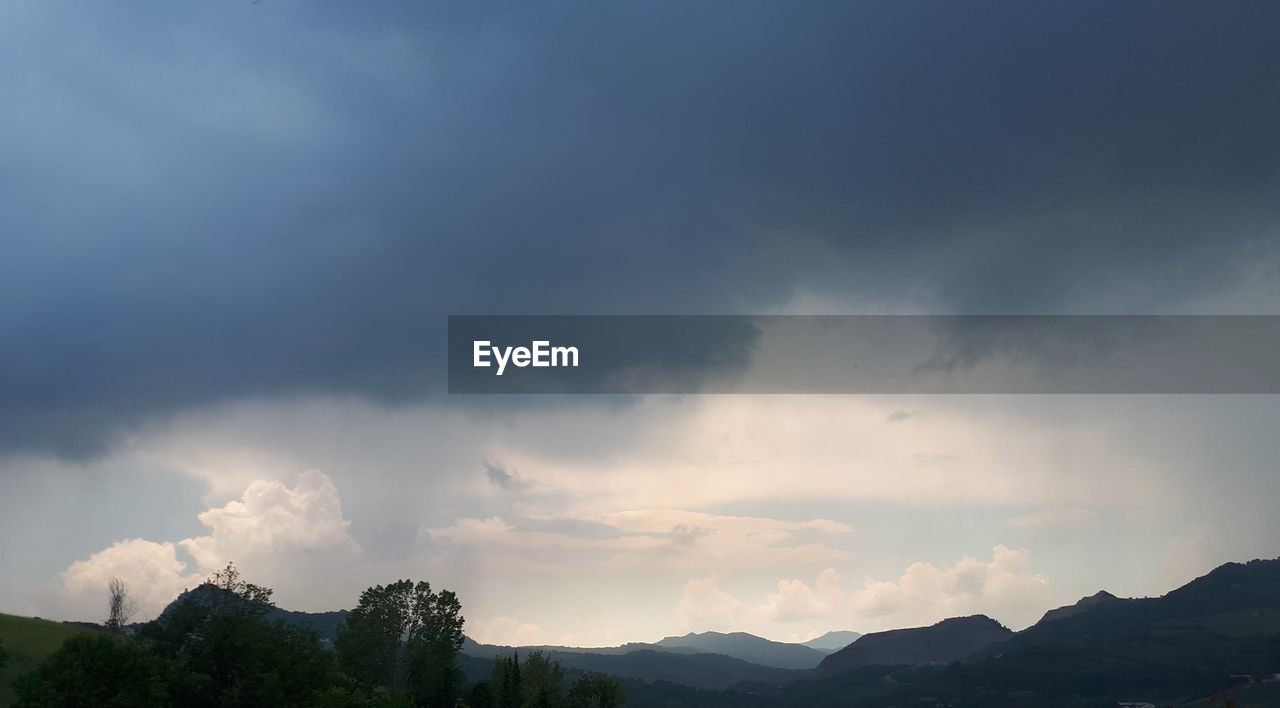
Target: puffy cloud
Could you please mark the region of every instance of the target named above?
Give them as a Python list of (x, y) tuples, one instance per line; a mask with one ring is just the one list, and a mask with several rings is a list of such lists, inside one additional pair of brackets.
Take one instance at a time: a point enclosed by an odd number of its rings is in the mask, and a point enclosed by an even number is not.
[(211, 532), (207, 535), (180, 542), (201, 569), (217, 568), (230, 561), (244, 562), (262, 556), (327, 554), (354, 555), (361, 549), (348, 534), (349, 522), (343, 516), (338, 490), (326, 475), (316, 471), (302, 473), (292, 489), (276, 480), (257, 480), (250, 484), (240, 499), (201, 513), (198, 518)]
[[(228, 562), (234, 562), (257, 582), (301, 588), (317, 577), (317, 573), (358, 556), (361, 549), (348, 534), (349, 522), (344, 518), (337, 489), (326, 475), (314, 471), (301, 474), (293, 488), (274, 480), (255, 480), (239, 499), (201, 513), (198, 517), (210, 533), (173, 543), (134, 539), (122, 541), (71, 564), (63, 574), (63, 590), (74, 606), (94, 617), (89, 609), (113, 576), (124, 580), (141, 609), (153, 617), (183, 589), (195, 585)], [(178, 556), (183, 550), (190, 558), (189, 563)]]
[(521, 621), (503, 616), (498, 616), (477, 628), (468, 630), (470, 636), (480, 643), (508, 646), (522, 646), (542, 644), (547, 642), (545, 633), (541, 627), (536, 624)]
[(768, 603), (772, 616), (782, 622), (802, 621), (829, 617), (838, 607), (843, 597), (839, 574), (834, 568), (827, 568), (819, 574), (815, 584), (811, 586), (799, 580), (780, 580), (777, 591), (769, 596)]
[(1059, 507), (1042, 509), (1029, 514), (1008, 519), (1007, 523), (1008, 527), (1017, 528), (1032, 529), (1050, 527), (1087, 527), (1095, 525), (1098, 519), (1097, 513), (1089, 509), (1074, 507)]
[(500, 464), (484, 461), (482, 463), (485, 469), (486, 475), (490, 483), (506, 491), (522, 491), (529, 488), (530, 483), (522, 478), (516, 470), (508, 468)]
[(1046, 597), (1047, 579), (1027, 571), (1029, 552), (998, 545), (993, 548), (992, 561), (986, 562), (966, 556), (949, 568), (940, 568), (928, 563), (914, 562), (897, 581), (866, 581), (863, 587), (846, 595), (847, 607), (856, 614), (865, 617), (887, 617), (899, 620), (905, 617), (918, 617), (921, 622), (935, 621), (946, 617), (979, 612), (996, 614), (997, 618), (1009, 624), (1033, 621)]
[(681, 597), (675, 608), (678, 625), (686, 630), (705, 631), (709, 630), (724, 631), (741, 630), (743, 618), (751, 610), (746, 604), (721, 589), (714, 578), (691, 578), (685, 583)]
[[(952, 616), (982, 613), (1014, 626), (1029, 624), (1046, 608), (1048, 580), (1027, 570), (1029, 552), (1000, 545), (993, 548), (990, 562), (965, 556), (949, 567), (941, 568), (925, 562), (912, 563), (897, 580), (866, 579), (861, 586), (845, 587), (837, 570), (829, 568), (821, 572), (812, 584), (796, 579), (779, 580), (776, 590), (758, 604), (747, 603), (720, 588), (716, 580), (709, 577), (689, 579), (674, 612), (681, 627), (692, 630), (735, 628), (771, 636), (795, 636), (833, 628), (850, 628), (865, 632), (898, 627), (924, 625)], [(794, 628), (797, 623), (806, 625), (801, 631)]]
[[(754, 620), (780, 638), (830, 628), (868, 630), (930, 619), (891, 609), (901, 605), (901, 571), (924, 557), (944, 571), (972, 548), (990, 548), (1006, 532), (1021, 543), (1030, 529), (1007, 526), (1008, 518), (1059, 508), (1098, 510), (1098, 525), (1125, 541), (1098, 560), (1038, 555), (1063, 548), (1051, 525), (1033, 546), (1043, 571), (1053, 576), (1052, 597), (1028, 616), (1104, 587), (1127, 595), (1157, 594), (1226, 559), (1247, 559), (1239, 540), (1268, 537), (1240, 524), (1210, 530), (1211, 545), (1169, 541), (1184, 521), (1229, 484), (1238, 492), (1213, 508), (1262, 524), (1275, 521), (1264, 514), (1241, 514), (1266, 498), (1276, 479), (1265, 474), (1272, 450), (1262, 445), (1245, 457), (1251, 435), (1262, 441), (1274, 401), (1197, 399), (1221, 420), (1179, 407), (1133, 399), (977, 399), (784, 397), (649, 398), (602, 414), (516, 409), (500, 421), (414, 407), (386, 410), (342, 400), (239, 406), (178, 421), (174, 427), (146, 431), (112, 463), (117, 470), (152, 460), (160, 474), (190, 473), (188, 523), (207, 508), (208, 531), (155, 531), (135, 520), (102, 530), (85, 525), (95, 506), (73, 503), (62, 535), (102, 539), (90, 552), (129, 537), (172, 542), (188, 574), (202, 571), (180, 538), (213, 536), (199, 546), (213, 556), (237, 559), (251, 579), (276, 586), (281, 603), (301, 610), (348, 607), (361, 587), (401, 577), (421, 577), (461, 592), (469, 617), (515, 616), (559, 633), (569, 626), (585, 642), (602, 643), (609, 610), (592, 602), (634, 607), (626, 627), (611, 629), (619, 640), (655, 638), (676, 629), (672, 608), (686, 579), (711, 575), (754, 608), (778, 592), (776, 616)], [(395, 523), (402, 551), (369, 556), (321, 575), (291, 556), (332, 556), (335, 551), (300, 551), (295, 533), (261, 538), (253, 520), (266, 509), (305, 526), (286, 500), (297, 475), (315, 465), (331, 471), (341, 494), (341, 519), (353, 519), (349, 534), (370, 550), (380, 547), (379, 531)], [(12, 533), (7, 556), (56, 558), (51, 569), (12, 573), (7, 580), (35, 587), (89, 552), (64, 546), (20, 546)], [(843, 591), (862, 590), (864, 574), (883, 584), (863, 593), (869, 615), (833, 615), (831, 594), (819, 592), (813, 574), (828, 566), (840, 570)], [(101, 589), (91, 589), (74, 612), (54, 609), (52, 592), (29, 603), (13, 592), (5, 597), (10, 612), (92, 618), (101, 616)], [(520, 492), (498, 492), (477, 462), (494, 459), (536, 485)], [(140, 486), (138, 499), (163, 508), (178, 508), (174, 491)], [(11, 483), (10, 508), (59, 497)], [(1171, 558), (1171, 578), (1159, 576), (1168, 543), (1198, 550)], [(518, 572), (532, 592), (515, 601), (503, 590)], [(1115, 524), (1155, 507), (1171, 511), (1149, 523)], [(898, 425), (883, 423), (894, 410), (926, 411)], [(922, 464), (921, 452), (953, 456), (946, 464)], [(1216, 457), (1232, 461), (1218, 475), (1202, 475)], [(260, 567), (239, 556), (246, 549), (263, 549)], [(199, 507), (200, 481), (214, 485)], [(1014, 625), (1016, 612), (996, 617)]]
[(136, 619), (155, 617), (163, 607), (185, 588), (198, 584), (203, 576), (193, 572), (177, 555), (177, 549), (174, 543), (159, 543), (141, 539), (127, 539), (95, 553), (87, 559), (74, 562), (62, 574), (63, 588), (73, 601), (79, 601), (83, 607), (99, 600), (105, 609), (107, 584), (115, 576), (126, 583), (131, 596), (144, 616)]

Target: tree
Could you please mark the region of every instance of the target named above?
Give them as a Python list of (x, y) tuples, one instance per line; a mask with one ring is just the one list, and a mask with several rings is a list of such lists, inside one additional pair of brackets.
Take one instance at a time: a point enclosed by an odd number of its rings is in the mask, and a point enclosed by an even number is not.
[(481, 700), (495, 708), (563, 708), (566, 700), (564, 688), (564, 669), (558, 661), (551, 659), (542, 651), (536, 650), (529, 653), (522, 663), (517, 652), (496, 657), (490, 678), (483, 690), (483, 698), (472, 700), (477, 703)]
[(456, 660), (457, 651), (446, 642), (434, 641), (425, 644), (419, 651), (413, 652), (407, 682), (408, 694), (412, 696), (416, 704), (424, 708), (454, 708), (458, 698), (461, 694), (465, 678)]
[(108, 604), (109, 614), (106, 624), (108, 630), (114, 633), (120, 633), (136, 613), (136, 606), (128, 592), (127, 585), (117, 577), (112, 577), (108, 584), (109, 598)]
[(8, 658), (8, 654), (4, 650), (2, 641), (0, 641), (0, 669), (3, 669), (6, 663)]
[(564, 671), (559, 662), (548, 658), (542, 651), (532, 651), (525, 659), (523, 668), (520, 673), (521, 681), (520, 691), (524, 705), (533, 708), (551, 708), (562, 704)]
[(514, 652), (511, 656), (503, 655), (496, 657), (490, 681), (493, 687), (493, 692), (497, 708), (520, 708), (522, 694), (520, 668), (518, 654)]
[(225, 617), (255, 618), (262, 619), (273, 609), (272, 589), (245, 581), (234, 563), (229, 562), (225, 568), (216, 572), (193, 590), (185, 591), (161, 613), (156, 620), (143, 626), (139, 632), (142, 637), (170, 647), (179, 647), (206, 632), (215, 619)]
[(332, 688), (320, 698), (318, 702), (307, 708), (415, 708), (413, 700), (409, 696), (402, 694), (392, 694), (383, 687), (376, 687), (371, 689), (355, 686), (343, 686)]
[(192, 708), (204, 706), (316, 706), (337, 687), (340, 680), (333, 657), (314, 630), (269, 619), (272, 589), (246, 582), (232, 563), (198, 587), (183, 595), (155, 620), (138, 631), (139, 639), (186, 674), (188, 685), (195, 687), (183, 694), (180, 704)]
[(313, 706), (333, 686), (338, 674), (333, 657), (314, 630), (280, 621), (270, 621), (259, 615), (225, 614), (212, 617), (202, 630), (184, 640), (174, 655), (182, 667), (198, 677), (203, 688), (200, 694), (184, 701), (186, 706)]
[(488, 681), (479, 681), (472, 686), (467, 693), (466, 702), (467, 708), (495, 708), (496, 705), (492, 689)]
[(462, 645), (464, 620), (456, 594), (447, 590), (433, 592), (428, 582), (402, 581), (371, 587), (362, 592), (357, 606), (348, 616), (335, 642), (344, 669), (359, 682), (367, 686), (384, 686), (393, 693), (411, 693), (421, 706), (452, 701), (461, 687), (455, 658)]
[(256, 585), (243, 580), (240, 572), (233, 562), (229, 562), (226, 566), (212, 575), (205, 584), (223, 591), (222, 596), (227, 599), (235, 598), (229, 603), (237, 610), (246, 610), (253, 613), (264, 614), (275, 606), (272, 600), (273, 589)]
[(618, 708), (623, 705), (624, 693), (621, 684), (612, 677), (601, 673), (587, 673), (577, 679), (570, 688), (568, 695), (568, 704), (573, 708)]
[(141, 706), (169, 706), (183, 703), (174, 694), (180, 692), (181, 678), (168, 661), (147, 651), (139, 643), (96, 633), (84, 633), (69, 638), (35, 670), (16, 679), (13, 684), (18, 706), (99, 706), (106, 708)]

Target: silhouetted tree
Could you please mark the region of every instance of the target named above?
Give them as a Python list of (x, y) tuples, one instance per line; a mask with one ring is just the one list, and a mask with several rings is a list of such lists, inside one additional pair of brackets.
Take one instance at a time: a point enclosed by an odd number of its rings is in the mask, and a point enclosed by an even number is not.
[(168, 706), (182, 704), (178, 694), (184, 693), (181, 677), (172, 664), (137, 643), (96, 633), (82, 633), (69, 638), (35, 670), (16, 679), (13, 684), (19, 707), (54, 706), (99, 706), (105, 708), (131, 708), (135, 706)]
[(216, 572), (206, 581), (192, 590), (183, 593), (153, 622), (149, 623), (140, 630), (140, 634), (147, 639), (172, 647), (180, 646), (203, 633), (214, 619), (223, 617), (263, 619), (273, 608), (272, 589), (245, 581), (234, 563), (228, 563), (226, 567)]
[(623, 705), (624, 693), (621, 684), (611, 676), (600, 673), (587, 673), (575, 680), (568, 693), (568, 703), (571, 708), (618, 708)]
[(336, 659), (312, 629), (253, 615), (226, 614), (212, 618), (199, 634), (182, 643), (178, 656), (191, 671), (209, 678), (208, 693), (216, 698), (206, 703), (192, 703), (188, 705), (231, 706), (295, 706), (314, 705), (317, 696), (328, 689), (337, 674)]
[(434, 593), (428, 583), (403, 580), (384, 586), (374, 586), (362, 592), (357, 606), (348, 616), (335, 642), (344, 669), (356, 680), (366, 686), (384, 686), (393, 693), (411, 693), (420, 705), (444, 704), (455, 699), (461, 684), (455, 658), (462, 645), (464, 620), (456, 594), (447, 590)]
[(439, 641), (429, 641), (421, 649), (413, 653), (407, 683), (408, 693), (413, 697), (415, 704), (423, 708), (453, 708), (461, 695), (464, 682), (463, 673), (456, 660), (457, 652), (450, 643)]
[(498, 708), (521, 708), (522, 690), (519, 658), (517, 652), (509, 656), (505, 655), (496, 658), (491, 680)]
[(307, 708), (415, 708), (415, 702), (406, 694), (392, 694), (384, 687), (376, 687), (369, 689), (352, 684), (344, 686), (331, 688), (327, 693), (320, 697), (318, 702)]
[(550, 659), (541, 651), (533, 651), (526, 658), (520, 672), (521, 690), (524, 705), (533, 708), (550, 708), (561, 705), (564, 693), (563, 683), (564, 671), (559, 662)]
[(120, 633), (132, 618), (136, 611), (136, 607), (128, 592), (127, 585), (120, 578), (112, 577), (108, 584), (109, 599), (108, 604), (109, 613), (106, 623), (107, 629), (114, 633)]
[(229, 562), (224, 568), (214, 573), (206, 583), (222, 591), (220, 599), (236, 611), (248, 611), (253, 613), (264, 614), (275, 606), (272, 600), (273, 589), (256, 585), (243, 580), (240, 572), (233, 562)]
[(179, 704), (191, 708), (203, 706), (315, 706), (339, 680), (335, 658), (312, 629), (267, 619), (271, 607), (272, 589), (246, 582), (232, 563), (207, 581), (172, 604), (158, 619), (142, 628), (137, 635), (157, 654), (171, 661), (189, 676), (185, 683), (198, 687), (185, 694)]
[(467, 708), (496, 708), (493, 692), (489, 681), (479, 681), (470, 688), (467, 694), (466, 701)]

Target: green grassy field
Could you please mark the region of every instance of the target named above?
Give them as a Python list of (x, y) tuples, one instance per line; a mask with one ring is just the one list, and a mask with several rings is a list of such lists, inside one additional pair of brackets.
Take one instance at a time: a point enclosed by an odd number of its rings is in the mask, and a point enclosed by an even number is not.
[(13, 678), (34, 668), (61, 645), (64, 640), (73, 635), (88, 630), (52, 621), (0, 614), (0, 642), (9, 656), (8, 662), (0, 671), (0, 707), (12, 705), (14, 699), (11, 684)]

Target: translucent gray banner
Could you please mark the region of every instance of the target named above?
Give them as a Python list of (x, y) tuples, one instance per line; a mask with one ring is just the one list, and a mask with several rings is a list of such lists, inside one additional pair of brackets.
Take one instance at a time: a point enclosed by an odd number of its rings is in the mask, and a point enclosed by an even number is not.
[(966, 394), (1280, 394), (1280, 316), (450, 316), (448, 381), (451, 394), (864, 393)]

